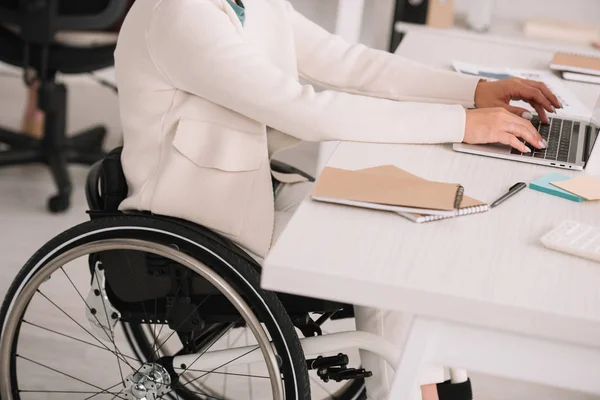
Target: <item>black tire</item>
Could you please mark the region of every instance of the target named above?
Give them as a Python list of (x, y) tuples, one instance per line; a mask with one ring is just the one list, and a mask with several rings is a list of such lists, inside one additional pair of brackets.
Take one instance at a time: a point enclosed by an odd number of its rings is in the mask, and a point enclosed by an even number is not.
[[(177, 223), (156, 218), (142, 216), (126, 215), (99, 219), (81, 224), (59, 235), (47, 243), (26, 263), (10, 286), (0, 310), (0, 327), (4, 326), (13, 300), (27, 281), (45, 265), (68, 250), (84, 244), (107, 239), (136, 239), (159, 244), (176, 245), (182, 251), (201, 261), (229, 283), (242, 296), (265, 327), (281, 360), (280, 370), (284, 378), (285, 400), (310, 400), (310, 386), (305, 358), (293, 325), (283, 306), (275, 294), (261, 289), (259, 272), (248, 261), (216, 240)], [(23, 316), (20, 315), (15, 339), (12, 344), (11, 365), (11, 383), (14, 398), (19, 400), (16, 376), (15, 357), (18, 341), (18, 332)]]

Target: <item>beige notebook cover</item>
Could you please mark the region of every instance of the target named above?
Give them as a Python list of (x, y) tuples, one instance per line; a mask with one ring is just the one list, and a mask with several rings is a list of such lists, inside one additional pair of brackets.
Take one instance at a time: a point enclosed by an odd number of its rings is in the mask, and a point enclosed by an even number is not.
[[(431, 213), (440, 212), (440, 215), (455, 215), (462, 198), (462, 187), (457, 184), (442, 183), (423, 180), (394, 166), (384, 166), (354, 171), (328, 167), (324, 169), (316, 183), (311, 197), (315, 200), (395, 211), (419, 211)], [(387, 209), (379, 206), (389, 206)]]
[(587, 200), (600, 200), (600, 181), (590, 176), (584, 176), (563, 181), (555, 182), (551, 182), (551, 184), (576, 195), (582, 197)]
[(600, 75), (600, 58), (591, 56), (563, 53), (556, 53), (551, 61), (550, 68), (554, 70), (563, 71), (567, 71), (595, 75)]
[[(399, 212), (399, 214), (415, 222), (420, 223), (440, 220), (441, 219), (486, 212), (489, 210), (489, 205), (471, 197), (464, 195), (457, 213), (449, 216), (425, 214), (416, 212)], [(399, 178), (425, 180), (422, 178), (414, 175), (392, 165), (388, 165), (384, 166), (380, 166), (361, 170), (367, 173), (369, 172), (376, 173), (381, 170), (387, 170), (389, 174), (393, 174)]]

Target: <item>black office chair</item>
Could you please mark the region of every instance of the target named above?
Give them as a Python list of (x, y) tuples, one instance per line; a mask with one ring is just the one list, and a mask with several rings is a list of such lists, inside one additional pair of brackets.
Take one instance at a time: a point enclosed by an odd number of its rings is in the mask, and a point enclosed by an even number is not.
[(57, 43), (55, 39), (56, 32), (82, 30), (91, 31), (109, 28), (126, 14), (127, 2), (120, 0), (0, 0), (0, 61), (23, 68), (25, 81), (29, 86), (36, 78), (39, 82), (39, 107), (45, 114), (44, 138), (39, 140), (24, 134), (0, 128), (0, 149), (3, 143), (8, 148), (0, 152), (0, 166), (34, 163), (43, 163), (48, 165), (58, 188), (58, 193), (49, 199), (48, 207), (51, 212), (61, 212), (69, 208), (72, 188), (67, 168), (69, 163), (90, 165), (101, 159), (105, 154), (101, 148), (107, 130), (103, 126), (97, 126), (70, 137), (66, 136), (67, 89), (64, 84), (57, 82), (55, 78), (57, 73), (72, 74), (88, 73), (113, 65), (115, 44), (86, 47), (74, 47)]

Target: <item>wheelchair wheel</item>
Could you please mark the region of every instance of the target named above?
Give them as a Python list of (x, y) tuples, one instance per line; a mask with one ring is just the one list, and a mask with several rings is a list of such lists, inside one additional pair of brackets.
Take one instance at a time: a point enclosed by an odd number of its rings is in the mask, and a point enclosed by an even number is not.
[[(27, 262), (11, 286), (0, 310), (0, 397), (5, 400), (30, 398), (61, 399), (148, 399), (177, 398), (212, 399), (211, 394), (202, 392), (195, 383), (202, 383), (214, 377), (231, 380), (243, 377), (249, 384), (228, 395), (236, 399), (310, 399), (310, 387), (305, 358), (291, 320), (275, 295), (260, 289), (258, 273), (251, 264), (216, 240), (173, 222), (140, 216), (119, 216), (94, 220), (75, 227), (51, 240)], [(123, 326), (151, 327), (154, 338), (165, 337), (164, 341), (151, 343), (154, 350), (140, 360), (129, 348)], [(248, 337), (238, 346), (222, 350), (214, 345), (231, 330), (245, 328)], [(179, 353), (161, 357), (161, 349), (167, 342), (180, 344)]]
[[(315, 370), (310, 370), (309, 375), (313, 400), (366, 400), (365, 379), (339, 382), (330, 381), (326, 383), (319, 379)], [(135, 325), (124, 323), (123, 328), (128, 341), (133, 351), (139, 359), (147, 359), (152, 353), (152, 343), (157, 340), (161, 342), (165, 337), (153, 339), (156, 330), (150, 325)], [(225, 379), (216, 379), (193, 383), (194, 390), (204, 392), (217, 399), (235, 400), (235, 398), (225, 396), (229, 392), (227, 386), (242, 385), (251, 385), (251, 378), (247, 376), (245, 384), (240, 377), (237, 382), (229, 382)], [(234, 347), (247, 341), (249, 336), (249, 329), (244, 326), (230, 330), (221, 340), (220, 347)], [(330, 321), (322, 326), (323, 333), (328, 334), (348, 330), (346, 324), (341, 330), (336, 323), (342, 321)], [(160, 350), (164, 356), (171, 356), (178, 353), (181, 346), (178, 342), (171, 346), (165, 346)], [(193, 394), (179, 392), (179, 398), (183, 400), (194, 399)], [(356, 353), (351, 355), (350, 359), (359, 359), (358, 349), (349, 349)]]

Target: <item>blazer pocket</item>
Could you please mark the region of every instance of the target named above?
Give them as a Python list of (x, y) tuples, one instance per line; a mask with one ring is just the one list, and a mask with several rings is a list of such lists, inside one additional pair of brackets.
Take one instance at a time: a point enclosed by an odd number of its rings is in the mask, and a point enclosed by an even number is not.
[(248, 216), (247, 211), (252, 195), (256, 179), (260, 179), (259, 175), (262, 162), (268, 162), (266, 136), (261, 132), (254, 133), (241, 131), (212, 123), (183, 119), (177, 126), (170, 151), (161, 169), (152, 203), (152, 212), (182, 218), (235, 237), (239, 235)]
[(178, 125), (172, 145), (183, 155), (196, 165), (203, 168), (210, 168), (232, 172), (252, 171), (259, 169), (262, 161), (262, 149), (265, 139), (261, 133), (255, 133), (245, 132), (212, 123), (186, 119), (181, 119)]

